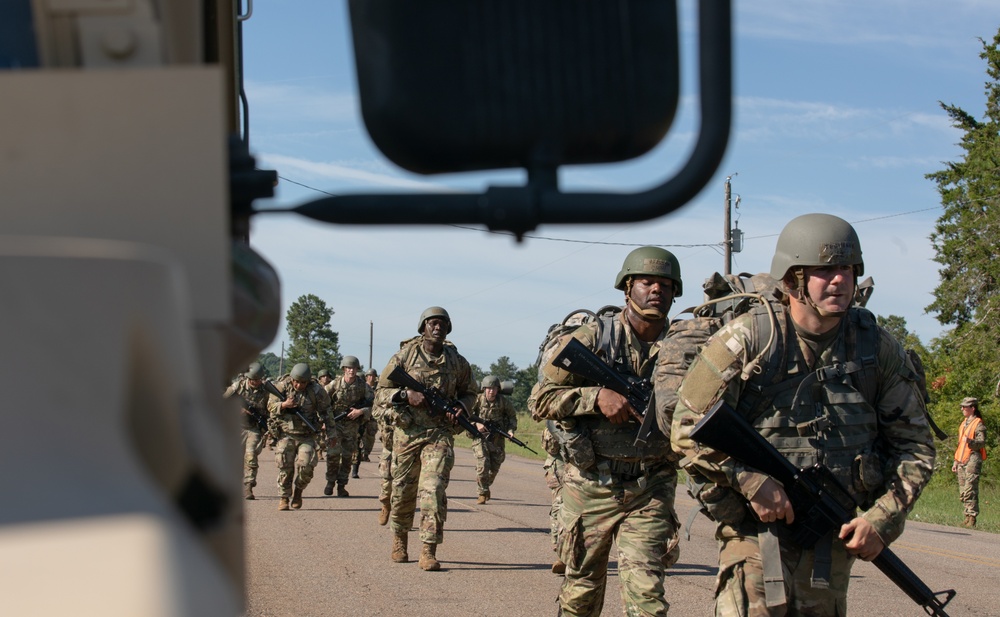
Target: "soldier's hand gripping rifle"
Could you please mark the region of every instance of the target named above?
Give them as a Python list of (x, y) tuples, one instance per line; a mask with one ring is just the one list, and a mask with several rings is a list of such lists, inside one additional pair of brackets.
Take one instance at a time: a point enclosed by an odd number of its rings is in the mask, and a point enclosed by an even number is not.
[(633, 415), (641, 424), (634, 444), (640, 446), (645, 444), (658, 430), (655, 420), (655, 413), (651, 408), (652, 386), (648, 379), (638, 380), (624, 376), (609, 366), (598, 356), (577, 339), (570, 337), (567, 343), (552, 361), (552, 365), (596, 383), (621, 395), (626, 399), (633, 411)]
[[(827, 468), (818, 465), (805, 469), (796, 468), (756, 431), (744, 417), (723, 401), (719, 401), (696, 425), (691, 434), (692, 439), (727, 455), (743, 464), (763, 472), (782, 484), (794, 510), (794, 521), (791, 526), (794, 542), (809, 549), (828, 532), (838, 533), (842, 525), (849, 523), (855, 516), (856, 505), (852, 497)], [(885, 575), (928, 614), (938, 617), (947, 617), (944, 608), (957, 593), (952, 589), (935, 593), (886, 546), (872, 562)]]
[(267, 418), (266, 410), (262, 410), (258, 405), (246, 399), (243, 399), (243, 407), (248, 413), (260, 430), (266, 432), (268, 431)]
[(517, 445), (526, 449), (536, 455), (539, 454), (531, 448), (525, 443), (502, 429), (498, 423), (492, 420), (485, 420), (478, 417), (474, 417), (470, 420), (484, 425), (487, 429), (486, 439), (493, 434), (497, 434)]
[(425, 386), (410, 375), (397, 364), (387, 377), (395, 383), (423, 394), (426, 403), (432, 415), (445, 414), (451, 414), (461, 427), (467, 431), (473, 438), (482, 439), (483, 436), (464, 414), (457, 412), (461, 405), (445, 397), (438, 388)]
[[(301, 408), (297, 406), (285, 409), (296, 414), (311, 432), (315, 434), (319, 434), (320, 430), (303, 414)], [(286, 396), (269, 380), (263, 383), (262, 387), (269, 393), (274, 395), (282, 402), (287, 401)]]

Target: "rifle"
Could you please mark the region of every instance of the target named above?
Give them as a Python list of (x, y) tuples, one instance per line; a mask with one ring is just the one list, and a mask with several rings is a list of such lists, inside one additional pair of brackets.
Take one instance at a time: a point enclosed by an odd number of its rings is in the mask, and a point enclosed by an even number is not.
[[(320, 430), (310, 422), (302, 412), (300, 407), (297, 406), (289, 409), (294, 413), (295, 413), (311, 432), (315, 434), (319, 434)], [(286, 396), (269, 380), (263, 382), (262, 387), (269, 393), (274, 395), (282, 402), (286, 401)]]
[(464, 415), (455, 413), (454, 409), (457, 403), (448, 399), (435, 386), (427, 387), (410, 375), (397, 364), (387, 377), (397, 384), (419, 392), (424, 396), (432, 415), (451, 413), (459, 424), (463, 428), (474, 438), (483, 439), (483, 435), (478, 430)]
[(502, 429), (499, 424), (492, 420), (485, 420), (481, 418), (475, 417), (470, 420), (483, 424), (487, 427), (487, 433), (486, 438), (493, 434), (498, 434), (516, 445), (526, 449), (536, 455), (539, 454), (531, 448), (525, 443)]
[(609, 366), (598, 356), (577, 339), (570, 337), (567, 343), (552, 361), (552, 365), (596, 383), (625, 397), (632, 409), (632, 414), (641, 424), (634, 443), (637, 447), (644, 445), (658, 430), (655, 420), (655, 412), (651, 409), (652, 385), (648, 379), (637, 379), (623, 375)]
[(260, 430), (266, 432), (270, 429), (267, 424), (267, 415), (255, 404), (243, 398), (244, 407)]
[[(748, 421), (721, 399), (694, 427), (691, 436), (696, 442), (706, 445), (770, 476), (782, 484), (793, 507), (795, 521), (790, 527), (795, 542), (808, 549), (829, 532), (838, 532), (841, 526), (853, 520), (857, 506), (852, 497), (829, 470), (819, 465), (804, 469), (797, 469), (754, 429)], [(940, 617), (948, 617), (943, 609), (957, 593), (952, 589), (935, 593), (886, 546), (872, 562), (885, 575), (929, 615)]]

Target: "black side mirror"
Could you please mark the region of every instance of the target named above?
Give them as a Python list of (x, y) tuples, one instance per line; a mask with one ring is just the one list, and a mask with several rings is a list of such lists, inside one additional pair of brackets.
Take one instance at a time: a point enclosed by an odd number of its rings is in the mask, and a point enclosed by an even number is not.
[(679, 36), (676, 0), (349, 0), (362, 112), (367, 129), (377, 147), (398, 166), (424, 174), (524, 167), (529, 176), (525, 187), (491, 187), (483, 194), (345, 195), (320, 199), (294, 208), (301, 214), (326, 222), (364, 224), (481, 224), (520, 235), (542, 223), (627, 222), (657, 217), (682, 206), (707, 184), (725, 153), (731, 122), (731, 0), (700, 0), (699, 9), (701, 127), (695, 149), (682, 169), (666, 183), (640, 194), (561, 193), (555, 177), (559, 165), (619, 162), (647, 153), (667, 134), (676, 113), (679, 96)]

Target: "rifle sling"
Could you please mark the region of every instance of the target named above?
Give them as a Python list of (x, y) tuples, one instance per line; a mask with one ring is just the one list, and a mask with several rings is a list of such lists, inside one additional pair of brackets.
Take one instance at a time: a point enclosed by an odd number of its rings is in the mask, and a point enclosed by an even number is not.
[(766, 606), (770, 608), (787, 604), (779, 542), (776, 523), (759, 523), (758, 534), (758, 541), (761, 558)]

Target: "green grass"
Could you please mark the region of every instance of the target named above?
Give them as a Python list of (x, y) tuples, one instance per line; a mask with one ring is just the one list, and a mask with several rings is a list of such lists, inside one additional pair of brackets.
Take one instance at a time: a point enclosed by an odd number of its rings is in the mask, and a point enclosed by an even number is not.
[[(541, 444), (542, 423), (533, 421), (528, 414), (518, 414), (518, 428), (513, 435), (538, 453), (537, 455), (508, 441), (506, 448), (507, 454), (516, 454), (530, 459), (545, 460), (546, 454)], [(473, 439), (464, 431), (455, 437), (455, 447), (471, 448)]]

